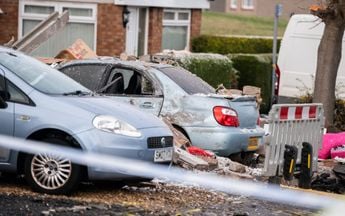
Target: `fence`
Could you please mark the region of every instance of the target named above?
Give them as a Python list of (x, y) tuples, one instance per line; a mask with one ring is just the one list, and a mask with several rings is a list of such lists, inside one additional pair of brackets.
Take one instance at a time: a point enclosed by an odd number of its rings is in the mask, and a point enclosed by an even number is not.
[[(305, 159), (307, 168), (309, 168), (310, 173), (317, 171), (318, 151), (321, 147), (322, 138), (324, 127), (324, 121), (323, 108), (322, 104), (280, 104), (273, 106), (269, 114), (269, 131), (270, 137), (269, 142), (265, 145), (266, 157), (264, 171), (264, 175), (269, 176), (280, 176), (284, 174), (284, 162), (286, 162), (287, 157), (290, 158), (287, 169), (289, 169), (289, 173), (293, 173), (296, 166), (299, 167), (303, 165)], [(302, 156), (303, 151), (308, 151), (308, 147), (310, 152)]]

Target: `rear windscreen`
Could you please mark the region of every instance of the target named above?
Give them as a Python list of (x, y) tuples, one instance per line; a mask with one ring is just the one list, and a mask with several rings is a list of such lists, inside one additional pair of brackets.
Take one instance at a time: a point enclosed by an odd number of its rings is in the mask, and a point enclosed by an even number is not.
[(176, 67), (167, 67), (165, 68), (159, 68), (160, 72), (161, 71), (171, 79), (178, 85), (186, 92), (189, 94), (199, 94), (197, 93), (206, 94), (211, 94), (215, 93), (215, 89), (207, 83), (200, 78), (188, 71), (182, 68)]

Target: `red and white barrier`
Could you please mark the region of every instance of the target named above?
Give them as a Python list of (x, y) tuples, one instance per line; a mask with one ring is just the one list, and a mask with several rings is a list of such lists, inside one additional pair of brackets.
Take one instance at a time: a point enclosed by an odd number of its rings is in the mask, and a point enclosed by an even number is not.
[(270, 137), (268, 144), (267, 142), (265, 148), (266, 154), (266, 158), (264, 172), (266, 176), (282, 175), (283, 170), (282, 170), (284, 158), (285, 145), (295, 146), (298, 150), (297, 164), (301, 162), (302, 143), (306, 142), (311, 144), (313, 148), (313, 154), (312, 163), (313, 161), (312, 172), (317, 170), (318, 151), (321, 147), (322, 138), (324, 127), (324, 123), (323, 108), (322, 104), (277, 104), (272, 107), (269, 116), (269, 126), (268, 132)]
[(279, 118), (282, 120), (297, 120), (304, 119), (302, 120), (311, 119), (316, 119), (317, 117), (317, 106), (312, 106), (300, 105), (298, 106), (284, 106), (280, 107)]

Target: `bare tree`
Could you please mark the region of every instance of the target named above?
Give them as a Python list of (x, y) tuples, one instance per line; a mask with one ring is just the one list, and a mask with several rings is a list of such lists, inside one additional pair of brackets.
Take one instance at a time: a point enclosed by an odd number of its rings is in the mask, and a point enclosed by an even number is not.
[(321, 18), (325, 25), (325, 29), (318, 49), (317, 68), (315, 80), (315, 86), (313, 102), (321, 102), (324, 106), (326, 121), (326, 127), (329, 128), (333, 126), (335, 102), (335, 90), (337, 73), (341, 58), (342, 52), (342, 40), (345, 28), (345, 0), (327, 0), (325, 5), (321, 4), (320, 5), (311, 7), (311, 13)]

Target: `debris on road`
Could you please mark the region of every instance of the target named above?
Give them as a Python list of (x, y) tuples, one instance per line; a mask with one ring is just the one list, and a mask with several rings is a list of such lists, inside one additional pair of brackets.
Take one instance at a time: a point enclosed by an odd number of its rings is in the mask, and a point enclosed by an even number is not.
[(180, 148), (176, 148), (175, 146), (174, 151), (173, 158), (173, 162), (178, 165), (179, 165), (184, 168), (189, 169), (208, 170), (209, 168), (209, 163), (204, 160), (198, 157), (193, 155), (186, 151)]

